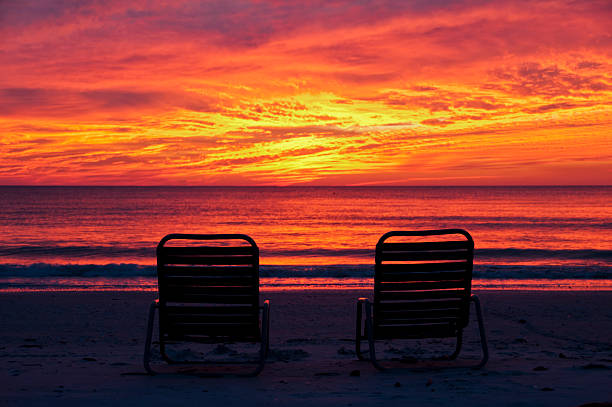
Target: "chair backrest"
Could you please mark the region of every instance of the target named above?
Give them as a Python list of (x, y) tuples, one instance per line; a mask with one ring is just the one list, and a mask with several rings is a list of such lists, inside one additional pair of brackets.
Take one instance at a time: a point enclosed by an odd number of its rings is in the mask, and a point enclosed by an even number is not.
[(164, 237), (157, 247), (157, 265), (159, 296), (159, 316), (160, 338), (165, 341), (182, 340), (201, 342), (213, 342), (217, 340), (248, 341), (258, 340), (260, 335), (259, 324), (259, 250), (253, 239), (246, 235), (238, 234), (171, 234)]
[(442, 230), (406, 231), (388, 232), (379, 239), (376, 249), (374, 308), (374, 335), (376, 339), (453, 337), (468, 324), (473, 258), (474, 243), (468, 232), (460, 229), (446, 229)]

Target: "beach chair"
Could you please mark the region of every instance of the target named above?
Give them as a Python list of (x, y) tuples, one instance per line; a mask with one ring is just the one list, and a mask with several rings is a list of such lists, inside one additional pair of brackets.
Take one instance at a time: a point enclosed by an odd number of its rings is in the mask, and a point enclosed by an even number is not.
[[(482, 352), (482, 358), (476, 368), (484, 366), (488, 359), (488, 350), (479, 299), (471, 293), (474, 243), (469, 233), (460, 229), (418, 231), (395, 231), (384, 234), (376, 244), (375, 265), (374, 296), (373, 302), (366, 298), (359, 298), (357, 304), (356, 343), (356, 354), (360, 360), (366, 359), (361, 351), (361, 341), (365, 339), (369, 345), (369, 360), (378, 370), (385, 370), (376, 359), (375, 344), (376, 340), (441, 338), (456, 338), (455, 351), (442, 359), (454, 360), (461, 350), (463, 330), (468, 324), (470, 302), (474, 303), (478, 322)], [(364, 332), (361, 326), (365, 308)]]
[[(155, 374), (150, 364), (152, 335), (156, 310), (159, 314), (159, 347), (162, 358), (169, 364), (206, 364), (212, 366), (224, 364), (244, 364), (257, 363), (253, 371), (237, 375), (254, 376), (262, 371), (269, 347), (269, 321), (270, 303), (267, 299), (259, 307), (259, 250), (253, 239), (246, 235), (238, 234), (169, 234), (162, 239), (157, 247), (157, 266), (159, 298), (153, 302), (150, 308), (144, 355), (144, 367), (148, 373)], [(168, 345), (185, 342), (208, 343), (260, 342), (259, 357), (256, 361), (229, 361), (224, 362), (175, 360), (168, 355), (166, 349)], [(219, 374), (203, 373), (202, 376)], [(260, 310), (262, 314), (260, 325)]]

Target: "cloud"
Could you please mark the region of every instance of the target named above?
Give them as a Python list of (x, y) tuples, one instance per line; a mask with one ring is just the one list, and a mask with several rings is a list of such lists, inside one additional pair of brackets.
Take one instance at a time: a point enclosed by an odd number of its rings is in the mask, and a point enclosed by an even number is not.
[(133, 34), (156, 31), (166, 36), (187, 35), (208, 35), (224, 47), (235, 48), (246, 48), (259, 46), (273, 38), (307, 27), (338, 27), (372, 23), (375, 14), (377, 21), (391, 18), (399, 14), (429, 8), (443, 8), (448, 6), (447, 2), (441, 2), (433, 7), (395, 0), (354, 2), (345, 0), (314, 1), (307, 4), (297, 1), (286, 2), (237, 0), (219, 1), (178, 1), (174, 2), (152, 1), (136, 1), (130, 2), (90, 0), (82, 1), (39, 1), (17, 3), (5, 2), (0, 13), (0, 20), (6, 29), (39, 27), (47, 24), (52, 25), (74, 26), (73, 30), (82, 30), (77, 21), (90, 20), (92, 28), (102, 27), (107, 33), (112, 34), (113, 23), (123, 23), (129, 25)]
[(530, 62), (506, 69), (497, 69), (492, 71), (492, 75), (499, 80), (498, 84), (491, 83), (485, 86), (490, 89), (497, 89), (523, 96), (529, 96), (538, 95), (552, 97), (578, 95), (589, 93), (612, 90), (612, 85), (607, 78), (597, 74), (580, 74), (568, 71), (555, 65), (544, 66), (536, 62)]
[(214, 101), (206, 97), (185, 92), (157, 91), (152, 90), (148, 91), (117, 89), (73, 90), (68, 89), (20, 88), (2, 88), (0, 92), (0, 116), (11, 117), (74, 117), (91, 114), (96, 115), (106, 115), (113, 112), (124, 112), (133, 111), (142, 114), (153, 111), (166, 111), (176, 109), (183, 109), (201, 112), (209, 112), (218, 111)]
[(428, 92), (437, 90), (438, 88), (433, 86), (415, 85), (413, 86), (411, 86), (410, 89), (419, 92)]
[[(357, 130), (351, 129), (347, 129), (336, 126), (326, 125), (313, 125), (309, 126), (250, 126), (246, 129), (251, 133), (245, 132), (245, 135), (253, 140), (258, 140), (264, 142), (275, 140), (287, 140), (309, 136), (313, 136), (331, 138), (343, 137), (351, 134), (355, 134)], [(238, 130), (238, 135), (242, 132)]]
[(603, 64), (599, 62), (593, 61), (581, 61), (576, 65), (576, 69), (596, 69), (602, 67)]
[(421, 124), (428, 125), (437, 126), (441, 126), (443, 127), (454, 123), (454, 121), (444, 118), (433, 118), (431, 119), (427, 119), (420, 122)]
[(425, 109), (432, 113), (443, 112), (447, 112), (459, 110), (480, 110), (485, 112), (494, 111), (502, 111), (511, 107), (509, 104), (497, 101), (493, 95), (487, 96), (449, 90), (439, 87), (425, 92), (418, 89), (415, 94), (412, 86), (410, 89), (405, 91), (394, 91), (381, 93), (375, 96), (371, 96), (360, 98), (361, 100), (381, 102), (391, 107), (409, 109)]
[[(0, 123), (1, 183), (19, 176), (22, 182), (154, 182), (165, 183), (215, 182), (270, 183), (402, 180), (407, 169), (419, 170), (410, 179), (477, 179), (479, 168), (495, 179), (521, 170), (525, 162), (546, 170), (551, 155), (560, 158), (552, 163), (567, 169), (609, 147), (612, 38), (609, 33), (611, 6), (607, 1), (552, 1), (392, 0), (316, 0), (312, 2), (264, 0), (191, 1), (31, 0), (3, 2), (0, 8)], [(564, 148), (571, 143), (574, 155), (567, 159)]]
[(344, 82), (355, 84), (377, 84), (391, 81), (399, 77), (399, 72), (364, 73), (356, 72), (339, 72), (329, 75), (333, 78)]
[(542, 113), (556, 110), (565, 109), (571, 109), (584, 106), (579, 104), (566, 102), (562, 102), (560, 103), (554, 103), (542, 105), (538, 106), (534, 108), (526, 109), (527, 112), (532, 113)]

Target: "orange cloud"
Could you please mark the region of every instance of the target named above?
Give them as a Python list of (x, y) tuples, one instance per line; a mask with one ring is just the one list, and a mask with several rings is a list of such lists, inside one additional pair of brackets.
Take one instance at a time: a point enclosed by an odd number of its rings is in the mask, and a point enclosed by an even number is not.
[(0, 24), (0, 184), (156, 184), (231, 185), (478, 184), (608, 184), (611, 177), (612, 84), (609, 28), (612, 12), (609, 2), (523, 1), (478, 2), (466, 1), (317, 1), (306, 5), (298, 1), (174, 2), (55, 2), (43, 1), (3, 3)]

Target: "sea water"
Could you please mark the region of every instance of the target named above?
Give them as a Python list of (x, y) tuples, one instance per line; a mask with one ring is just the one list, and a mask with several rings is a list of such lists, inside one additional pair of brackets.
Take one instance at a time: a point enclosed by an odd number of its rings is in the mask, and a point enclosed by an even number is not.
[(250, 235), (259, 245), (262, 288), (342, 288), (369, 287), (372, 283), (375, 244), (386, 231), (450, 228), (462, 228), (469, 231), (475, 242), (474, 285), (487, 288), (612, 288), (612, 187), (0, 187), (0, 291), (77, 289), (114, 290), (156, 290), (155, 248), (160, 239), (168, 233), (242, 233)]

